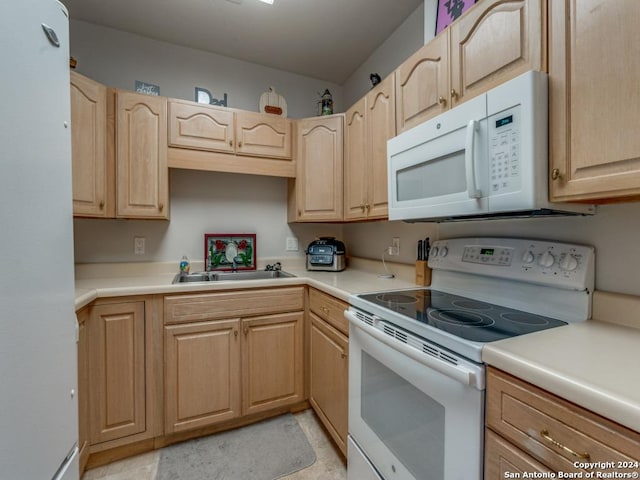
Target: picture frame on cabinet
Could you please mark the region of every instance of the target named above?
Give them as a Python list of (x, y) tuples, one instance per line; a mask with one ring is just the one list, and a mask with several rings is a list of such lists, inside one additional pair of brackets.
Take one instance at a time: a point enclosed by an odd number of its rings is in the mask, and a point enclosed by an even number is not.
[(204, 238), (204, 253), (205, 269), (208, 271), (256, 270), (256, 234), (250, 234), (246, 233), (238, 234), (233, 234), (205, 233)]
[(467, 10), (476, 3), (476, 0), (437, 0), (436, 19), (436, 28), (435, 35), (437, 35), (463, 14)]

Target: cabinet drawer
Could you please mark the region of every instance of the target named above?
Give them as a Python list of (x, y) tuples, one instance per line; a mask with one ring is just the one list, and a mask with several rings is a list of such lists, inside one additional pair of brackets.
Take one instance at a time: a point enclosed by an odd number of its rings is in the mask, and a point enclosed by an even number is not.
[(550, 470), (520, 450), (504, 440), (498, 435), (487, 429), (485, 441), (485, 480), (496, 480), (516, 477), (508, 475), (516, 473), (520, 476), (518, 478), (522, 478), (525, 472), (531, 474), (531, 472), (542, 473), (550, 472)]
[(598, 471), (616, 471), (615, 464), (619, 461), (633, 461), (640, 460), (640, 434), (630, 430), (580, 407), (498, 370), (489, 367), (487, 378), (487, 426), (495, 431), (545, 465), (556, 471), (571, 472), (581, 471), (576, 467), (575, 462), (613, 462), (614, 469), (598, 469)]
[(303, 287), (285, 287), (287, 288), (257, 289), (200, 294), (173, 296), (164, 297), (164, 323), (169, 324), (193, 322), (208, 320), (236, 318), (294, 311), (300, 311), (304, 309)]
[(348, 309), (348, 305), (346, 303), (339, 300), (316, 289), (310, 289), (309, 296), (310, 310), (334, 327), (343, 333), (348, 335), (348, 322), (344, 317), (344, 311)]

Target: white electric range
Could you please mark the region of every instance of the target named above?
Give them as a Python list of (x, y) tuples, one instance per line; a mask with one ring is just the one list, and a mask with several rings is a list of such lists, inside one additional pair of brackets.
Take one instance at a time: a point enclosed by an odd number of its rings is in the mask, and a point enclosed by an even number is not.
[(583, 321), (590, 318), (594, 278), (594, 251), (592, 247), (535, 239), (491, 238), (458, 238), (433, 242), (428, 265), (433, 269), (431, 287), (353, 295), (349, 297), (350, 309), (344, 313), (350, 324), (349, 389), (349, 480), (383, 479), (388, 480), (482, 480), (485, 368), (481, 361), (482, 349), (486, 343), (551, 328), (560, 328), (570, 322)]

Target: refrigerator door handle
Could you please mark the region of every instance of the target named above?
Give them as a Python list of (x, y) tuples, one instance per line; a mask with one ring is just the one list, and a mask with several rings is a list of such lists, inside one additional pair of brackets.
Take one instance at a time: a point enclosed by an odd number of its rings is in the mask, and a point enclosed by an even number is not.
[(48, 39), (52, 45), (58, 48), (60, 47), (60, 42), (56, 33), (52, 28), (47, 25), (43, 23), (41, 25)]

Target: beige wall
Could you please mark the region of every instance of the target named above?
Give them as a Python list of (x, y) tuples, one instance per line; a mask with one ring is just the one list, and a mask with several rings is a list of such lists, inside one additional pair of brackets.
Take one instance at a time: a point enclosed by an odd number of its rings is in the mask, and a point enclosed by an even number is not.
[[(267, 257), (302, 257), (305, 245), (317, 235), (334, 235), (345, 239), (349, 255), (378, 259), (396, 235), (401, 241), (400, 256), (386, 259), (409, 263), (414, 261), (417, 240), (428, 236), (432, 239), (459, 236), (486, 235), (544, 238), (592, 245), (596, 247), (596, 285), (598, 289), (640, 295), (640, 254), (637, 247), (640, 236), (640, 203), (603, 206), (595, 217), (569, 217), (521, 220), (500, 220), (446, 224), (383, 222), (337, 225), (286, 225), (286, 180), (277, 178), (171, 170), (171, 222), (75, 220), (76, 258), (77, 262), (158, 261), (177, 261), (185, 253), (195, 258), (202, 257), (203, 233), (236, 230), (258, 233), (259, 255)], [(173, 60), (179, 63), (181, 73), (167, 72), (163, 62), (149, 53), (149, 65), (138, 71), (131, 65), (145, 56), (148, 49), (158, 47), (157, 42), (72, 21), (72, 51), (79, 56), (81, 71), (108, 84), (128, 88), (135, 78), (152, 82), (157, 77), (163, 94), (179, 97), (190, 92), (191, 86), (209, 78), (200, 68), (203, 53), (165, 44), (160, 46), (174, 53)], [(423, 27), (430, 22), (422, 17), (424, 9), (417, 9), (359, 70), (366, 73), (366, 82), (370, 71), (389, 72), (403, 60), (390, 52), (418, 50)], [(314, 83), (313, 79), (301, 79), (302, 86), (297, 86), (296, 76), (274, 71), (285, 78), (298, 93), (290, 97), (285, 94), (289, 107), (302, 115), (314, 106), (306, 103), (324, 83)], [(233, 81), (265, 68), (226, 59), (227, 77), (220, 83), (222, 90), (233, 87)], [(355, 73), (344, 86), (344, 98), (357, 100), (368, 88)], [(263, 81), (251, 87), (245, 86), (230, 98), (246, 96), (247, 105), (257, 100)], [(142, 257), (133, 256), (133, 239), (135, 235), (147, 236), (147, 254)], [(285, 252), (286, 236), (297, 236), (300, 240), (300, 252)], [(74, 42), (88, 42), (88, 46), (78, 47)], [(101, 39), (92, 39), (92, 35), (102, 35)]]
[(224, 92), (228, 93), (228, 106), (258, 112), (260, 96), (272, 86), (286, 99), (289, 118), (300, 118), (316, 115), (318, 92), (322, 93), (327, 88), (332, 92), (336, 112), (343, 108), (342, 89), (339, 85), (211, 53), (175, 45), (73, 19), (70, 24), (71, 53), (78, 61), (77, 71), (109, 86), (133, 90), (137, 79), (160, 86), (160, 95), (194, 101), (196, 86), (208, 89), (215, 98), (222, 98)]

